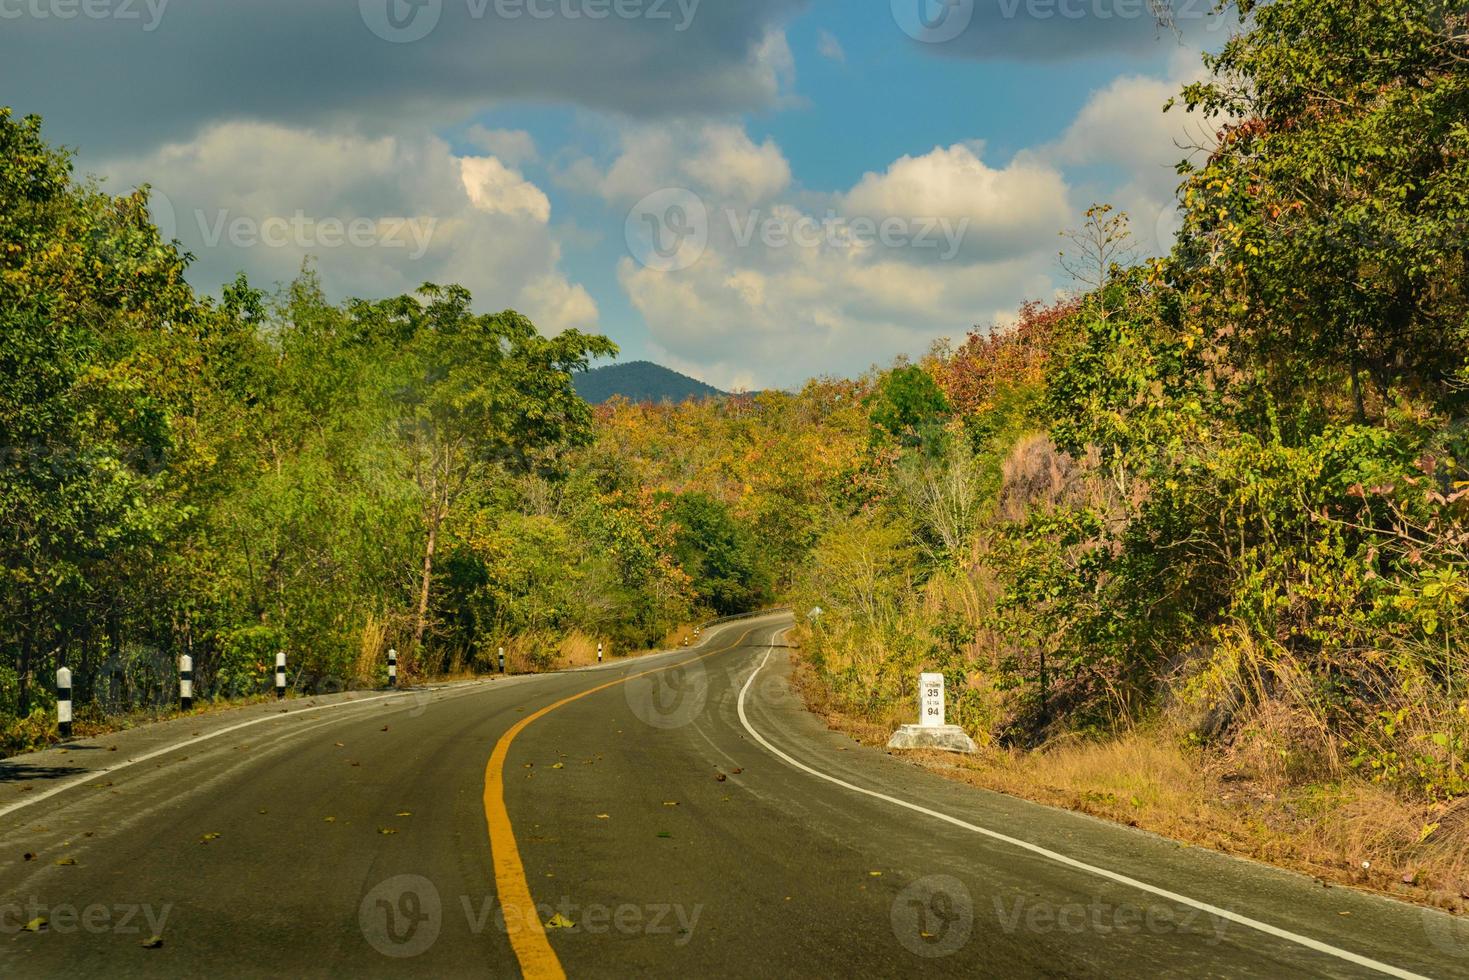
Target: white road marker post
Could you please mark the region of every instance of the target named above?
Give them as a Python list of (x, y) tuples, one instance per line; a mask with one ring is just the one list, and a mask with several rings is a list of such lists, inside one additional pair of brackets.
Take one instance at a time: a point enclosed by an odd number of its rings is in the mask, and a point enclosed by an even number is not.
[(179, 662), (179, 684), (181, 709), (186, 712), (192, 709), (193, 701), (193, 658), (188, 655), (182, 655)]
[(911, 749), (928, 748), (964, 753), (977, 753), (977, 746), (960, 726), (946, 724), (945, 676), (941, 673), (922, 673), (919, 686), (920, 716), (918, 725), (904, 725), (893, 735), (888, 744), (889, 749)]
[(603, 644), (599, 642), (597, 650), (597, 661), (599, 664), (603, 662)]
[(388, 687), (391, 689), (397, 687), (397, 675), (398, 670), (397, 659), (398, 657), (396, 649), (390, 649), (388, 653)]
[(498, 647), (498, 661), (499, 671), (502, 675), (506, 673), (506, 668), (505, 651), (504, 647)]
[(56, 678), (57, 690), (57, 708), (58, 726), (60, 737), (64, 739), (72, 737), (72, 673), (67, 667), (60, 667), (57, 672)]
[(286, 692), (286, 676), (287, 660), (285, 651), (278, 651), (276, 656), (275, 675), (275, 685), (277, 700), (284, 700)]

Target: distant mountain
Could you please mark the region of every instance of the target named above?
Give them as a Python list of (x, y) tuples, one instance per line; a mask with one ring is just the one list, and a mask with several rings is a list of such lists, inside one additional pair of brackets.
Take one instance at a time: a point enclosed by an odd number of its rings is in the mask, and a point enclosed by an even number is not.
[(636, 403), (680, 403), (687, 400), (708, 397), (723, 397), (725, 393), (707, 384), (652, 362), (637, 361), (597, 368), (575, 376), (574, 384), (581, 397), (591, 404), (603, 404), (617, 395)]

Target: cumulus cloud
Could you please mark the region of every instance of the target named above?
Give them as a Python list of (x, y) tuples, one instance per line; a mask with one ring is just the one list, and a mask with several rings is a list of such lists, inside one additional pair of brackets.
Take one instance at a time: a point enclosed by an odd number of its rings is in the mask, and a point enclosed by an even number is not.
[(1220, 122), (1185, 112), (1181, 106), (1165, 113), (1164, 106), (1190, 82), (1202, 77), (1203, 71), (1196, 57), (1177, 57), (1164, 76), (1122, 75), (1094, 92), (1057, 141), (1036, 151), (1060, 164), (1075, 168), (1100, 167), (1109, 172), (1106, 199), (1129, 212), (1140, 245), (1151, 254), (1160, 254), (1170, 248), (1178, 221), (1176, 210), (1177, 164), (1186, 159), (1197, 161), (1201, 153), (1198, 148), (1209, 143)]
[(226, 123), (207, 128), (190, 142), (167, 144), (150, 153), (111, 159), (101, 169), (110, 191), (120, 193), (148, 181), (155, 188), (153, 213), (161, 227), (198, 258), (189, 275), (198, 287), (211, 291), (243, 269), (258, 285), (291, 280), (306, 259), (315, 263), (329, 294), (374, 297), (412, 291), (426, 281), (459, 283), (471, 289), (481, 310), (517, 307), (546, 331), (595, 326), (598, 309), (584, 288), (567, 281), (559, 270), (560, 249), (550, 230), (551, 206), (543, 191), (495, 157), (458, 157), (443, 140), (342, 135), (262, 123)]
[[(783, 189), (777, 200), (752, 199), (739, 184), (722, 195), (699, 183), (699, 197), (663, 194), (635, 205), (651, 210), (630, 219), (630, 243), (633, 256), (619, 264), (619, 282), (667, 361), (679, 367), (697, 367), (726, 387), (757, 376), (769, 384), (793, 384), (812, 373), (854, 373), (901, 353), (921, 350), (939, 336), (958, 336), (1011, 310), (1027, 297), (1050, 294), (1054, 236), (1070, 217), (1068, 188), (1058, 172), (1035, 160), (1021, 156), (1000, 167), (985, 163), (978, 145), (958, 145), (900, 159), (880, 173), (869, 173), (849, 190), (825, 194)], [(646, 182), (624, 188), (628, 197), (649, 190)]]
[(1072, 214), (1065, 180), (1056, 168), (1033, 155), (1018, 156), (1003, 168), (990, 167), (981, 159), (982, 145), (960, 144), (946, 148), (938, 147), (922, 157), (903, 156), (882, 174), (870, 173), (841, 198), (841, 210), (847, 215), (894, 216), (915, 220), (940, 219), (965, 228), (963, 254), (973, 258), (992, 259), (1029, 253), (1050, 244), (1057, 228), (1062, 227)]
[(754, 142), (742, 127), (733, 124), (713, 123), (634, 127), (624, 130), (621, 137), (621, 151), (605, 172), (583, 157), (561, 173), (561, 183), (615, 202), (627, 204), (664, 187), (686, 187), (720, 200), (731, 200), (747, 205), (767, 200), (785, 191), (791, 183), (791, 168), (775, 141)]

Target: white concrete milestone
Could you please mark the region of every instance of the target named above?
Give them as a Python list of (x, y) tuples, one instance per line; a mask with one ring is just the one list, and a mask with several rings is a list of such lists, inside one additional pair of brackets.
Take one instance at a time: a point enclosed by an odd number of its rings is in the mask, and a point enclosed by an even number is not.
[(893, 735), (888, 744), (888, 749), (934, 749), (964, 753), (977, 753), (977, 746), (962, 728), (946, 723), (944, 674), (938, 673), (923, 673), (920, 678), (920, 717), (918, 725), (904, 725)]

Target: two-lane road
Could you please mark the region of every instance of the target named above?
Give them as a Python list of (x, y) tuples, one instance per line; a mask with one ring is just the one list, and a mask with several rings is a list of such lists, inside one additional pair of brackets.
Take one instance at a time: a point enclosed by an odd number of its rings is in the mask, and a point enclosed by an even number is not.
[(825, 730), (790, 693), (788, 652), (777, 644), (790, 618), (773, 615), (710, 629), (699, 647), (594, 669), (341, 704), (271, 717), (215, 737), (134, 752), (140, 732), (93, 742), (141, 760), (75, 786), (56, 751), (9, 761), (11, 771), (46, 775), (22, 794), (0, 781), (0, 976), (515, 976), (851, 976), (1469, 976), (1469, 927), (1450, 918), (949, 782)]

